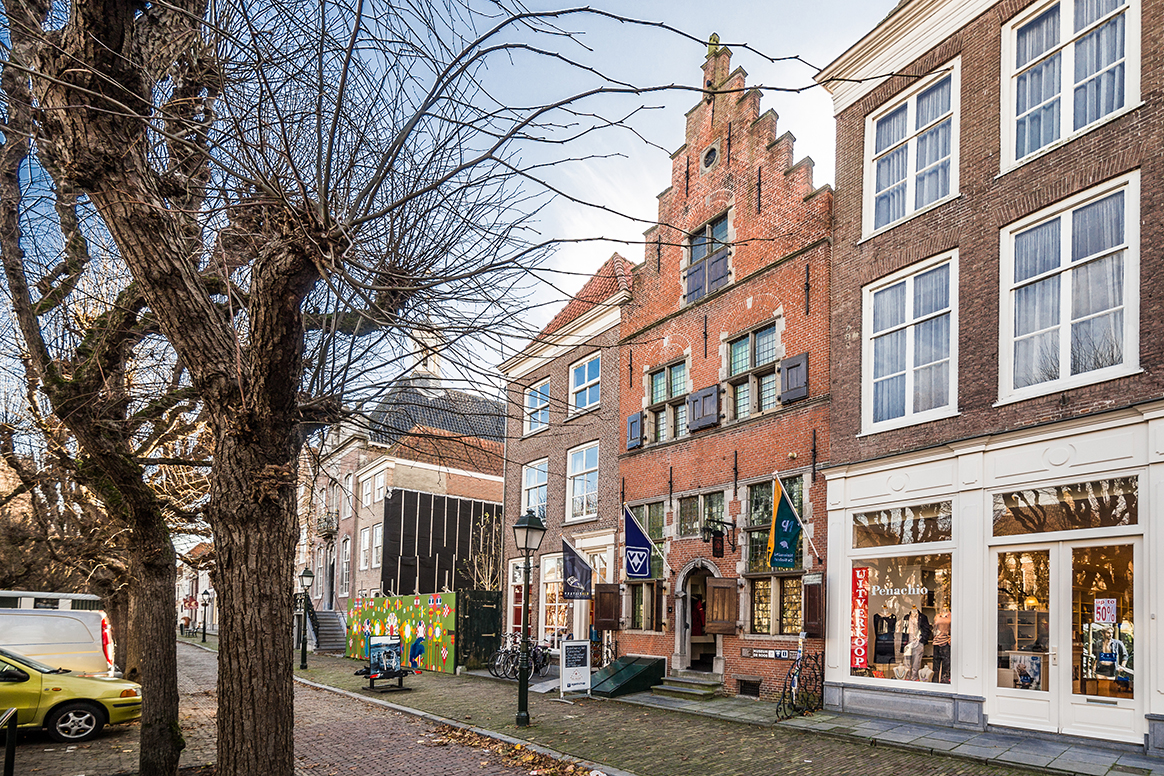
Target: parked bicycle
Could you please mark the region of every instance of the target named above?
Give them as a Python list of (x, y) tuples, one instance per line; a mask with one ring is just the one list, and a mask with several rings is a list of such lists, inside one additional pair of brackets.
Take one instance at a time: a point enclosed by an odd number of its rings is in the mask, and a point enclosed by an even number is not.
[[(488, 667), (491, 674), (496, 677), (501, 678), (517, 679), (519, 670), (521, 650), (521, 639), (520, 634), (512, 633), (504, 637), (502, 647), (493, 653), (489, 661)], [(527, 678), (531, 678), (536, 674), (543, 677), (548, 674), (551, 657), (548, 645), (530, 643), (529, 652), (529, 664)]]
[(821, 654), (804, 655), (804, 644), (806, 634), (802, 632), (799, 638), (796, 658), (786, 675), (782, 691), (779, 709), (782, 717), (791, 717), (823, 708), (823, 675)]

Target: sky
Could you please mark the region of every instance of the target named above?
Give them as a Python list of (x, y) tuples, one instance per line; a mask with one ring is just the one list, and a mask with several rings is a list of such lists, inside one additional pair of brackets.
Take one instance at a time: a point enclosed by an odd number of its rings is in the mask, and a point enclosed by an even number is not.
[[(607, 237), (615, 240), (562, 246), (551, 265), (556, 271), (548, 277), (560, 293), (574, 293), (615, 250), (636, 263), (642, 260), (641, 234), (657, 213), (657, 195), (670, 184), (670, 155), (684, 143), (684, 115), (699, 99), (692, 91), (648, 95), (647, 103), (661, 107), (636, 116), (631, 123), (654, 147), (626, 134), (601, 134), (585, 147), (593, 154), (620, 154), (617, 158), (574, 164), (560, 172), (570, 190), (584, 192), (588, 198), (643, 221), (638, 222), (571, 203), (558, 202), (544, 215), (543, 234), (565, 239)], [(714, 31), (733, 50), (732, 66), (746, 69), (749, 86), (793, 87), (810, 86), (816, 68), (823, 68), (870, 31), (896, 4), (895, 0), (819, 0), (812, 4), (765, 0), (666, 0), (628, 0), (598, 6), (642, 20), (662, 22), (704, 39)], [(698, 84), (707, 46), (685, 41), (672, 34), (627, 24), (570, 22), (566, 26), (573, 31), (583, 30), (579, 38), (620, 73), (629, 73), (635, 84)], [(796, 158), (812, 157), (817, 187), (834, 182), (834, 124), (831, 97), (819, 86), (800, 93), (765, 92), (760, 110), (774, 109), (779, 117), (777, 134), (789, 131), (796, 137)], [(528, 313), (529, 322), (536, 330), (545, 325), (562, 304), (543, 304)], [(744, 43), (770, 57), (799, 56), (812, 66), (796, 62), (772, 63), (738, 45)], [(547, 289), (540, 301), (545, 302), (553, 292)]]

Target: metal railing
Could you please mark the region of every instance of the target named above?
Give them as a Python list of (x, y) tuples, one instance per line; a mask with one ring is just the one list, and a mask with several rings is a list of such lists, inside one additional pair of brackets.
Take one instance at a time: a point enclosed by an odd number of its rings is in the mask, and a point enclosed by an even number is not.
[(0, 713), (0, 727), (6, 728), (6, 741), (3, 776), (14, 776), (14, 769), (17, 733), (17, 708), (8, 708)]
[(327, 511), (320, 514), (317, 519), (316, 530), (321, 537), (328, 538), (335, 536), (338, 530), (339, 514), (335, 511)]

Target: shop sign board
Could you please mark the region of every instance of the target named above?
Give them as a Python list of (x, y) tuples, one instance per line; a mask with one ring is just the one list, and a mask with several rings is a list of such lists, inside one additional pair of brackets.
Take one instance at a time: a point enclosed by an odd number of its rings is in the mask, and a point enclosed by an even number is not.
[(854, 567), (852, 571), (852, 610), (851, 633), (851, 667), (855, 669), (868, 669), (869, 645), (869, 633), (868, 612), (870, 585), (870, 567)]
[(790, 660), (796, 658), (793, 650), (782, 649), (741, 648), (741, 656), (746, 657), (766, 659), (771, 659)]
[(1104, 624), (1114, 624), (1116, 621), (1117, 599), (1111, 598), (1097, 598), (1094, 602), (1094, 622)]
[(560, 692), (585, 692), (589, 694), (591, 687), (590, 656), (590, 642), (583, 640), (562, 642), (560, 650)]

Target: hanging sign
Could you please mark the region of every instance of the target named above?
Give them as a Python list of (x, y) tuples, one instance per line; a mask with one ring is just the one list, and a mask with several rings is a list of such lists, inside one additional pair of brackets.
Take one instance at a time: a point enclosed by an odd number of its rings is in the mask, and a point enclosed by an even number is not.
[(589, 694), (591, 688), (590, 655), (591, 642), (583, 640), (562, 642), (560, 650), (560, 693), (573, 692), (585, 692)]
[(1094, 599), (1094, 622), (1104, 624), (1112, 624), (1116, 623), (1117, 609), (1117, 599), (1112, 598)]
[(854, 567), (852, 571), (852, 610), (851, 633), (851, 667), (855, 669), (863, 669), (868, 668), (869, 646), (868, 608), (869, 602), (869, 581), (870, 569), (866, 567)]

